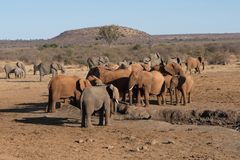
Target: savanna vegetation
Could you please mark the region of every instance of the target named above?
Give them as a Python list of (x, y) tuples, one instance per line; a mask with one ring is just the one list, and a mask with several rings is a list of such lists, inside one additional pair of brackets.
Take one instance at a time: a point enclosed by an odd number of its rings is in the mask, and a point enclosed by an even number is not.
[(26, 63), (32, 63), (40, 61), (58, 61), (63, 62), (66, 64), (86, 64), (87, 57), (101, 55), (108, 56), (111, 62), (118, 62), (124, 59), (130, 59), (134, 61), (138, 61), (151, 53), (158, 52), (165, 58), (168, 58), (177, 56), (183, 59), (188, 55), (195, 56), (203, 56), (206, 61), (210, 64), (228, 64), (233, 55), (237, 60), (240, 56), (240, 39), (238, 34), (219, 34), (213, 35), (209, 34), (203, 35), (185, 35), (156, 36), (152, 36), (144, 32), (129, 28), (112, 25), (109, 26), (97, 27), (63, 32), (63, 33), (56, 37), (48, 40), (20, 41), (0, 41), (0, 60), (20, 60)]

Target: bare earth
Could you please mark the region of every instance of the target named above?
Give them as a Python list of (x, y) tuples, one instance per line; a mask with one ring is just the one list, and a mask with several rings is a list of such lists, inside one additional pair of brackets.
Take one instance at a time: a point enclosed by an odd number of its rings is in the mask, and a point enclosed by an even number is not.
[[(195, 160), (232, 159), (239, 159), (240, 155), (240, 132), (235, 130), (218, 126), (196, 125), (173, 125), (166, 122), (150, 120), (123, 120), (120, 115), (115, 115), (111, 126), (96, 126), (90, 129), (80, 128), (80, 111), (76, 108), (71, 107), (58, 109), (57, 113), (51, 114), (45, 113), (45, 108), (47, 104), (47, 97), (48, 93), (47, 86), (50, 76), (44, 77), (44, 82), (38, 82), (39, 76), (33, 76), (30, 69), (26, 79), (14, 79), (6, 80), (4, 72), (0, 74), (0, 121), (0, 160), (30, 160), (47, 159), (51, 160), (60, 159), (116, 159), (174, 159), (178, 160), (185, 159)], [(240, 109), (240, 66), (234, 65), (229, 66), (208, 66), (206, 71), (199, 75), (194, 75), (195, 85), (193, 96), (193, 103), (185, 107), (181, 106), (153, 106), (151, 107), (167, 108), (175, 107), (181, 109), (191, 108), (230, 109), (239, 113)], [(85, 72), (79, 70), (80, 69), (67, 69), (67, 75), (75, 75), (84, 76)], [(94, 118), (94, 124), (97, 124), (96, 118)]]

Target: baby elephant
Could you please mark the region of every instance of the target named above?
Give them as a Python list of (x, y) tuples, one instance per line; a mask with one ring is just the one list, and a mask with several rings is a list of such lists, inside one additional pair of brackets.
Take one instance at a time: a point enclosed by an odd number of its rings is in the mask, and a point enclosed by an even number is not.
[(15, 69), (14, 67), (15, 78), (23, 78), (24, 76), (24, 70), (18, 67), (16, 67)]
[[(193, 84), (193, 80), (191, 76), (189, 75), (185, 75), (187, 76), (183, 75), (182, 76), (180, 75), (176, 75), (172, 77), (170, 84), (170, 98), (171, 96), (172, 97), (172, 93), (174, 92), (172, 92), (175, 88), (176, 104), (177, 106), (178, 104), (178, 93), (180, 90), (181, 94), (181, 101), (180, 101), (181, 103), (183, 99), (183, 105), (186, 105), (186, 93), (188, 96), (188, 103), (192, 102), (191, 101), (191, 92)], [(171, 105), (173, 103), (171, 97), (171, 103), (170, 101)]]
[[(82, 127), (92, 127), (91, 120), (91, 116), (94, 112), (95, 111), (100, 111), (99, 121), (99, 125), (103, 125), (103, 119), (105, 114), (105, 125), (109, 125), (109, 120), (111, 112), (115, 111), (116, 109), (119, 97), (119, 93), (118, 89), (111, 84), (109, 85), (103, 85), (90, 87), (85, 89), (82, 94), (80, 101), (80, 105), (82, 112), (82, 124), (81, 122)], [(85, 119), (87, 119), (87, 123), (85, 123)]]

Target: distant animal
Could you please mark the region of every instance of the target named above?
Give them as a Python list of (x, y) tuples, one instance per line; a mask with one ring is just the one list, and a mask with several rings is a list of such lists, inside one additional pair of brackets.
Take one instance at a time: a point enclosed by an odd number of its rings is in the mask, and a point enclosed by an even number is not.
[(22, 69), (23, 73), (24, 71), (23, 77), (26, 77), (26, 71), (25, 66), (22, 62), (18, 62), (15, 64), (7, 64), (4, 66), (4, 70), (6, 74), (6, 78), (9, 79), (10, 77), (11, 72), (13, 74), (15, 74), (15, 69), (18, 68)]
[[(158, 100), (158, 104), (165, 104), (165, 81), (163, 76), (160, 72), (156, 71), (150, 71), (152, 72), (144, 71), (134, 71), (136, 72), (132, 72), (129, 79), (129, 83), (128, 86), (130, 98), (130, 104), (132, 104), (132, 95), (131, 97), (133, 87), (136, 85), (137, 85), (138, 89), (138, 99), (137, 97), (138, 104), (140, 104), (141, 96), (141, 91), (145, 92), (144, 93), (145, 101), (146, 102), (145, 106), (148, 107), (149, 105), (149, 94), (156, 95)], [(162, 98), (162, 103), (161, 103), (160, 99), (160, 95)]]
[(17, 66), (14, 70), (15, 76), (15, 78), (23, 78), (24, 76), (24, 70), (18, 67)]
[(93, 57), (89, 57), (87, 60), (87, 63), (90, 69), (96, 67), (101, 66), (105, 66), (110, 62), (108, 57), (106, 56), (91, 56)]
[[(80, 106), (82, 113), (82, 118), (81, 126), (84, 127), (92, 127), (91, 119), (91, 115), (95, 112), (93, 111), (98, 111), (100, 112), (99, 121), (99, 125), (103, 125), (104, 123), (104, 116), (105, 118), (105, 125), (109, 125), (111, 112), (113, 113), (116, 110), (119, 97), (119, 93), (117, 88), (110, 84), (111, 85), (92, 86), (94, 87), (85, 88), (85, 89), (82, 94), (80, 101)], [(88, 120), (85, 122), (86, 118)]]
[(52, 64), (45, 63), (41, 63), (37, 65), (35, 63), (33, 67), (34, 71), (34, 73), (35, 75), (37, 71), (39, 71), (40, 77), (40, 81), (42, 81), (42, 77), (45, 75), (52, 74), (52, 78), (53, 77), (58, 74), (58, 70), (61, 70), (62, 73), (65, 73), (65, 69), (63, 65), (58, 63), (50, 63)]
[(188, 56), (185, 62), (186, 68), (186, 72), (185, 72), (186, 74), (188, 70), (191, 75), (191, 70), (194, 69), (195, 69), (195, 73), (200, 73), (198, 74), (202, 73), (200, 71), (200, 67), (202, 64), (202, 70), (204, 70), (204, 62), (202, 57), (194, 58), (189, 56), (189, 58)]
[(22, 70), (23, 72), (23, 77), (26, 78), (26, 68), (23, 62), (18, 62), (17, 61), (16, 66)]
[(58, 102), (62, 99), (67, 99), (72, 98), (73, 100), (73, 104), (77, 107), (79, 107), (79, 102), (81, 94), (86, 87), (90, 87), (91, 85), (89, 81), (85, 79), (82, 79), (76, 76), (71, 76), (60, 75), (53, 77), (50, 81), (48, 85), (49, 92), (48, 99), (48, 105), (46, 109), (46, 112), (55, 112), (56, 110), (56, 102)]
[[(183, 105), (186, 105), (186, 96), (188, 96), (188, 103), (192, 102), (191, 101), (191, 93), (193, 86), (193, 82), (194, 84), (193, 77), (192, 79), (191, 75), (181, 76), (183, 75), (176, 75), (174, 76), (173, 76), (171, 80), (170, 87), (171, 91), (174, 90), (175, 90), (176, 101), (176, 105), (178, 105), (178, 93), (181, 92), (181, 96), (180, 100), (182, 100), (179, 102), (183, 102)], [(172, 98), (171, 99), (171, 102), (169, 103), (173, 104)], [(169, 93), (172, 94), (172, 92)], [(172, 95), (170, 95), (171, 97), (172, 97)]]

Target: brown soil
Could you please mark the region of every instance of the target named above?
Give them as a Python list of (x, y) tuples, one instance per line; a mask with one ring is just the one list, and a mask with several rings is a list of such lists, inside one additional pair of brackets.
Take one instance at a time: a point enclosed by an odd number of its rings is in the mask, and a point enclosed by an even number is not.
[[(180, 121), (182, 125), (171, 124), (166, 122), (160, 121), (156, 117), (149, 120), (124, 120), (124, 116), (120, 115), (115, 115), (112, 121), (112, 125), (105, 127), (95, 125), (94, 128), (87, 129), (79, 127), (80, 111), (76, 108), (69, 106), (58, 109), (56, 113), (44, 113), (47, 102), (47, 97), (48, 93), (47, 86), (50, 76), (44, 77), (43, 82), (39, 82), (39, 77), (29, 73), (26, 79), (12, 79), (8, 80), (4, 79), (4, 73), (0, 73), (0, 88), (1, 93), (0, 100), (0, 160), (31, 159), (88, 159), (177, 159), (175, 160), (188, 159), (192, 160), (199, 159), (238, 159), (240, 155), (240, 133), (234, 129), (224, 127), (208, 125), (185, 125), (184, 121)], [(158, 106), (154, 105), (149, 108), (149, 112), (153, 114), (163, 110), (178, 110), (182, 113), (192, 110), (202, 111), (207, 110), (214, 111), (219, 110), (234, 113), (240, 113), (240, 101), (239, 97), (240, 91), (240, 67), (235, 65), (229, 66), (208, 66), (206, 70), (200, 75), (194, 75), (195, 85), (193, 96), (193, 103), (186, 106)], [(69, 67), (67, 74), (83, 76), (86, 74), (79, 69), (73, 69)], [(97, 119), (95, 116), (92, 123), (97, 124)], [(235, 119), (236, 123), (240, 119)]]

